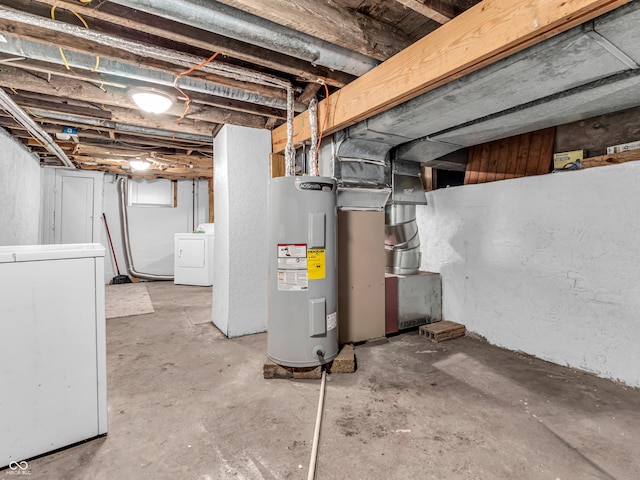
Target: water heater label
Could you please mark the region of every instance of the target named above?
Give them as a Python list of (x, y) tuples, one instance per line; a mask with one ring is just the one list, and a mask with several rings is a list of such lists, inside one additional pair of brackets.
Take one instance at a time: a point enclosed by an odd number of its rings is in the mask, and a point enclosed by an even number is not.
[(307, 251), (308, 271), (308, 279), (313, 280), (326, 279), (325, 256), (325, 249), (310, 249)]
[(278, 258), (307, 258), (307, 244), (278, 244)]
[(277, 260), (278, 272), (278, 291), (304, 291), (308, 290), (308, 276), (307, 269), (308, 265), (307, 254), (307, 244), (278, 244), (278, 256)]
[(337, 327), (337, 312), (335, 312), (330, 314), (326, 316), (327, 327), (327, 331), (331, 330)]

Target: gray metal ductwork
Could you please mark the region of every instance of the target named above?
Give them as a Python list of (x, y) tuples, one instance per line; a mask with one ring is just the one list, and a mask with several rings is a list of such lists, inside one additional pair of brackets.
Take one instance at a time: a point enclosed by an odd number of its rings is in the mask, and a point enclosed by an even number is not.
[(319, 39), (232, 7), (211, 0), (111, 0), (115, 3), (159, 16), (271, 50), (277, 51), (324, 67), (358, 76), (362, 75), (380, 63), (375, 59)]
[[(132, 65), (101, 57), (97, 72), (113, 76), (116, 78), (105, 79), (105, 84), (114, 85), (117, 81), (120, 88), (125, 88), (127, 79), (132, 79), (173, 89), (175, 75), (164, 71)], [(183, 90), (207, 94), (280, 109), (286, 110), (286, 99), (274, 98), (218, 84), (208, 81), (187, 76), (182, 76), (177, 84)], [(58, 48), (4, 34), (6, 42), (0, 42), (0, 52), (22, 58), (27, 58), (62, 65), (63, 63)], [(69, 50), (64, 53), (70, 67), (90, 71), (95, 67), (96, 57)], [(307, 107), (297, 102), (295, 106), (296, 111), (303, 111)]]
[[(373, 145), (381, 152), (387, 144), (392, 158), (448, 168), (447, 162), (455, 170), (461, 170), (461, 158), (445, 156), (463, 148), (539, 129), (571, 122), (640, 105), (640, 26), (640, 1), (635, 1), (587, 23), (561, 34), (357, 124), (340, 133), (361, 145)], [(497, 91), (498, 95), (486, 95), (487, 91)]]
[(416, 217), (416, 206), (409, 204), (388, 204), (385, 208), (385, 238), (386, 272), (391, 274), (402, 275), (408, 275), (417, 273), (419, 269), (421, 260), (420, 241)]

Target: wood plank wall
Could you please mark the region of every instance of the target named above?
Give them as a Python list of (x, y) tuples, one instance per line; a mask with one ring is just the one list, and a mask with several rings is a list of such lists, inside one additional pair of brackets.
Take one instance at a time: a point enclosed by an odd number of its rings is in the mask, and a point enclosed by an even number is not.
[(555, 127), (553, 127), (471, 147), (469, 151), (469, 158), (466, 170), (464, 184), (475, 184), (526, 176), (544, 174), (550, 172), (554, 146)]

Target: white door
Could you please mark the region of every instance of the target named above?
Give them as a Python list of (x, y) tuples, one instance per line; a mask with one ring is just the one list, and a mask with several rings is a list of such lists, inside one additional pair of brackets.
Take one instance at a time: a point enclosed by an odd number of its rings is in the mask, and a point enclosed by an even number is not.
[(94, 222), (99, 219), (94, 218), (94, 178), (78, 176), (58, 176), (56, 182), (55, 244), (83, 243), (94, 243)]

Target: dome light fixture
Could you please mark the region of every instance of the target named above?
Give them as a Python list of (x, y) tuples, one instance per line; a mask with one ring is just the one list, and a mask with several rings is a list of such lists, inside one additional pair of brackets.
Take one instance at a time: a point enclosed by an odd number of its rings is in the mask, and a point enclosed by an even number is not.
[(139, 108), (146, 112), (157, 114), (164, 113), (173, 105), (175, 98), (172, 96), (162, 91), (151, 88), (139, 87), (130, 90), (129, 94)]
[(148, 169), (151, 165), (151, 164), (152, 163), (147, 160), (142, 160), (138, 158), (129, 161), (129, 164), (132, 169), (138, 171), (144, 171)]

